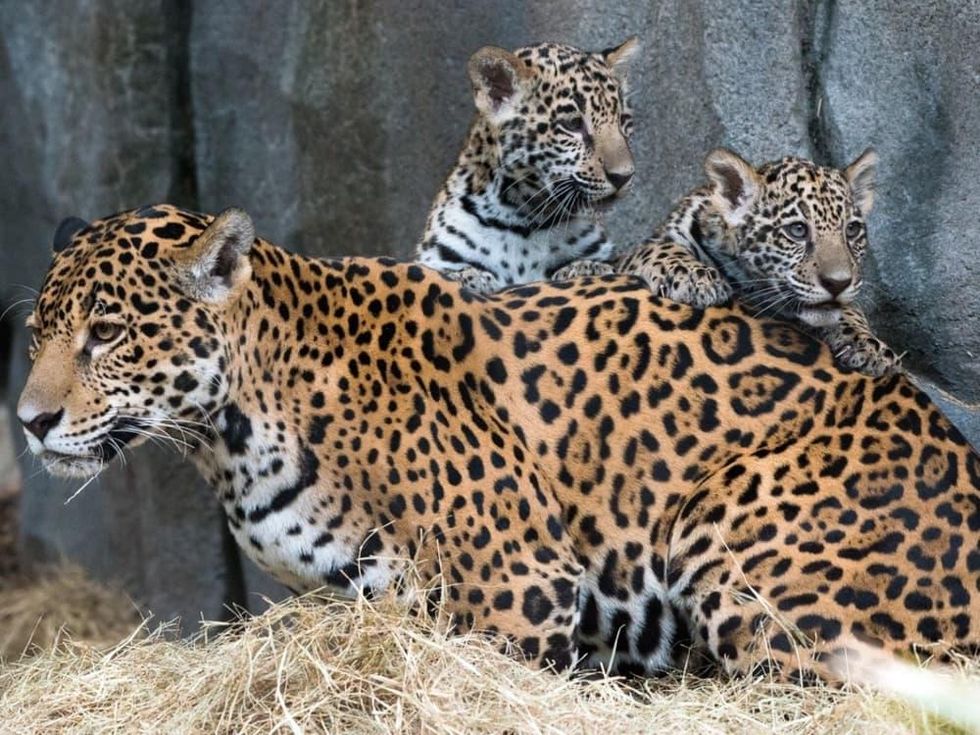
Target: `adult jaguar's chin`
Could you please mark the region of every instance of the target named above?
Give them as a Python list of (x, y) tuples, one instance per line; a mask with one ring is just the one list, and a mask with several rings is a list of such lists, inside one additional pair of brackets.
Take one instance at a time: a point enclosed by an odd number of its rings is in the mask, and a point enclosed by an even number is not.
[(45, 470), (52, 475), (65, 478), (87, 479), (98, 473), (104, 466), (110, 462), (125, 448), (138, 446), (147, 440), (147, 435), (138, 431), (140, 425), (129, 419), (118, 421), (100, 442), (95, 443), (92, 449), (80, 454), (70, 454), (44, 449), (37, 453)]
[(106, 461), (100, 457), (92, 455), (80, 456), (63, 454), (46, 450), (38, 455), (45, 470), (53, 476), (64, 478), (87, 479), (97, 474), (103, 467)]

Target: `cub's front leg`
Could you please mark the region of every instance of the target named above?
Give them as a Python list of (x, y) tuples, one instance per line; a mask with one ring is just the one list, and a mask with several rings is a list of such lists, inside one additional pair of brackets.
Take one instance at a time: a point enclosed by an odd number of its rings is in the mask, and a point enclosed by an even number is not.
[(443, 275), (450, 279), (458, 282), (471, 290), (486, 294), (500, 290), (505, 284), (491, 271), (471, 266), (459, 270), (449, 271), (444, 271)]
[(859, 307), (851, 305), (843, 308), (839, 322), (831, 326), (820, 328), (817, 333), (830, 347), (837, 361), (841, 366), (859, 371), (873, 377), (877, 377), (899, 370), (901, 366), (901, 357), (873, 334), (866, 317)]
[(638, 275), (645, 279), (654, 293), (672, 300), (702, 308), (727, 302), (732, 298), (732, 288), (720, 271), (713, 266), (702, 263), (692, 253), (682, 246), (668, 240), (653, 240), (636, 247), (621, 258), (616, 267), (617, 272)]
[(550, 278), (553, 280), (566, 280), (582, 276), (597, 276), (608, 275), (616, 272), (615, 267), (610, 263), (594, 260), (580, 259), (571, 262), (555, 271)]

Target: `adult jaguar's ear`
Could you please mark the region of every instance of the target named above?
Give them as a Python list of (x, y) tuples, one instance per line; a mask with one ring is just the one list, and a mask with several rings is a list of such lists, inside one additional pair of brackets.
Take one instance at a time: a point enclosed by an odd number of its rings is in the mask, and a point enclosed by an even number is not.
[(255, 239), (254, 226), (248, 214), (243, 209), (229, 208), (220, 213), (202, 233), (186, 248), (176, 250), (173, 256), (176, 265), (178, 282), (187, 295), (203, 301), (219, 302), (226, 299), (247, 282), (251, 274), (248, 253)]
[(472, 55), (468, 63), (468, 72), (472, 84), (476, 107), (484, 115), (494, 122), (502, 121), (514, 113), (518, 108), (533, 72), (523, 61), (509, 51), (497, 47), (487, 46), (480, 49)]
[(610, 68), (621, 83), (625, 83), (628, 69), (631, 62), (635, 57), (640, 48), (638, 37), (634, 35), (618, 46), (601, 51), (600, 54), (605, 62)]
[(854, 203), (862, 215), (866, 216), (871, 211), (874, 201), (876, 172), (878, 157), (875, 151), (869, 147), (843, 171), (850, 186)]
[(712, 184), (712, 200), (728, 224), (734, 226), (740, 224), (744, 219), (759, 192), (760, 186), (759, 177), (752, 165), (730, 150), (721, 148), (710, 152), (705, 161), (705, 170)]
[(55, 232), (52, 246), (55, 253), (60, 252), (69, 246), (77, 233), (88, 227), (89, 223), (77, 217), (68, 217), (61, 221)]

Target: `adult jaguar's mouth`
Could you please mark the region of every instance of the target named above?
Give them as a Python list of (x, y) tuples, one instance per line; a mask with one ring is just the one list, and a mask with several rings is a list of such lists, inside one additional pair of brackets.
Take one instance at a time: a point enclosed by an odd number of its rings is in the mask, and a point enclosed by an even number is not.
[(106, 434), (104, 440), (97, 446), (97, 452), (101, 459), (106, 462), (110, 461), (125, 447), (141, 435), (139, 422), (133, 419), (124, 418), (117, 421)]
[(103, 436), (102, 440), (83, 453), (73, 454), (44, 449), (38, 455), (46, 471), (55, 476), (69, 478), (88, 478), (94, 476), (124, 448), (142, 435), (139, 422), (131, 419), (120, 419)]

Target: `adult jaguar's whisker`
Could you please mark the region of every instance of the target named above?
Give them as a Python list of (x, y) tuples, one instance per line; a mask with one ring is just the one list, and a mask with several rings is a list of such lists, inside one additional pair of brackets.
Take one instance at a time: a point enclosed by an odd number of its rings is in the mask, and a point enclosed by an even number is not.
[(68, 505), (70, 503), (87, 487), (101, 475), (107, 465), (103, 462), (101, 462), (100, 467), (95, 474), (94, 474), (86, 481), (70, 496), (64, 501), (64, 505)]

